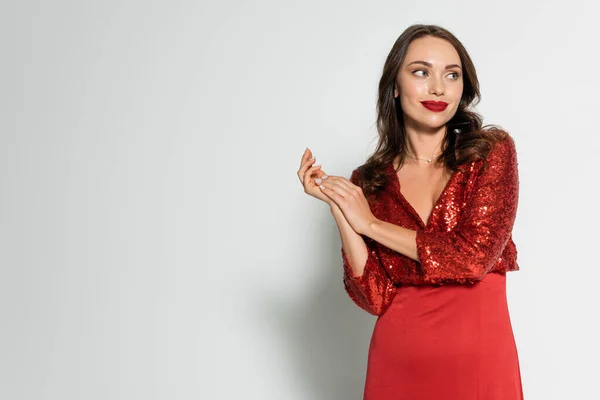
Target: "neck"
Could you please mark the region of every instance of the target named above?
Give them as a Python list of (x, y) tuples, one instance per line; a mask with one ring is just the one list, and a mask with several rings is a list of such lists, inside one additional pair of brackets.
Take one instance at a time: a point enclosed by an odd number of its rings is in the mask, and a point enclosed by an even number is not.
[(447, 128), (444, 126), (434, 131), (426, 132), (406, 127), (406, 151), (411, 156), (418, 159), (434, 159), (441, 151), (441, 145)]

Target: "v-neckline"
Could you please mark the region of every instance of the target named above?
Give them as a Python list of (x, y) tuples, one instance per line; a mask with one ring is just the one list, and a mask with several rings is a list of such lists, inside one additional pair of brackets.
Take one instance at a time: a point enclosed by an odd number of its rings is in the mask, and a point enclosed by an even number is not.
[(459, 171), (458, 167), (454, 172), (452, 172), (450, 177), (447, 182), (442, 191), (436, 200), (426, 222), (422, 218), (416, 210), (404, 196), (401, 191), (401, 185), (400, 180), (395, 169), (393, 161), (389, 163), (388, 167), (392, 173), (395, 184), (395, 191), (400, 200), (406, 205), (410, 212), (412, 212), (417, 219), (420, 224), (423, 228), (429, 228), (430, 224), (432, 221), (438, 205), (441, 201), (451, 184), (453, 180)]

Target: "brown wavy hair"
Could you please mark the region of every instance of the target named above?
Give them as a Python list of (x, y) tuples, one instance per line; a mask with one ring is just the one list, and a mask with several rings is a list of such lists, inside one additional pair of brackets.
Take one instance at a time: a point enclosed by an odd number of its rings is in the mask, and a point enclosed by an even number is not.
[(398, 37), (386, 59), (379, 84), (377, 106), (377, 128), (379, 139), (375, 151), (364, 164), (357, 169), (358, 179), (365, 195), (369, 199), (373, 198), (387, 186), (389, 177), (384, 170), (399, 155), (399, 168), (403, 164), (406, 154), (406, 133), (403, 114), (399, 98), (394, 97), (395, 80), (398, 72), (405, 58), (410, 43), (415, 39), (427, 36), (437, 37), (448, 41), (456, 50), (461, 60), (463, 72), (463, 93), (456, 113), (446, 125), (446, 131), (441, 146), (443, 151), (435, 161), (438, 166), (441, 162), (451, 171), (478, 159), (483, 159), (485, 169), (485, 160), (494, 143), (508, 137), (508, 133), (496, 125), (482, 125), (483, 117), (468, 108), (478, 104), (481, 97), (475, 67), (465, 47), (451, 32), (437, 25), (416, 24), (409, 27)]

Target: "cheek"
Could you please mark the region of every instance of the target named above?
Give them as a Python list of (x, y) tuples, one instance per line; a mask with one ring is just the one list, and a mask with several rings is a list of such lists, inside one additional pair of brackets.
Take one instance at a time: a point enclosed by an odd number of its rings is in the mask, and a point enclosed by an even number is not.
[(456, 84), (451, 87), (451, 95), (456, 99), (460, 99), (462, 95), (463, 90), (463, 86), (461, 83), (457, 82)]
[(423, 99), (428, 97), (428, 90), (426, 84), (422, 83), (411, 82), (403, 86), (400, 95), (400, 100), (403, 108), (414, 106), (417, 102)]
[(417, 97), (422, 97), (423, 93), (427, 93), (427, 86), (425, 82), (413, 81), (406, 82), (403, 86), (403, 91), (402, 89), (403, 94), (406, 98)]
[(415, 79), (409, 76), (403, 74), (398, 77), (397, 83), (401, 89), (400, 94), (401, 98), (409, 99), (416, 97), (421, 97), (423, 92), (427, 92), (427, 85), (424, 80)]
[(462, 96), (462, 92), (463, 92), (462, 88), (457, 88), (450, 93), (447, 93), (451, 96), (450, 97), (455, 105), (455, 107), (458, 107), (458, 105), (460, 102)]

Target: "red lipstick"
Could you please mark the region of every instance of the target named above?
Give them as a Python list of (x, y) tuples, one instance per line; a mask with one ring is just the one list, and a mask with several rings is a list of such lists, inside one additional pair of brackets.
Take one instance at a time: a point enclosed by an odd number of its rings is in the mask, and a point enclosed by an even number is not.
[(440, 112), (446, 109), (448, 103), (441, 101), (422, 101), (421, 104), (428, 109), (435, 112)]

